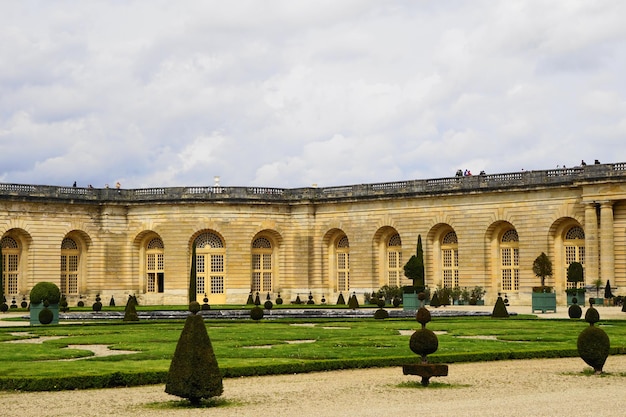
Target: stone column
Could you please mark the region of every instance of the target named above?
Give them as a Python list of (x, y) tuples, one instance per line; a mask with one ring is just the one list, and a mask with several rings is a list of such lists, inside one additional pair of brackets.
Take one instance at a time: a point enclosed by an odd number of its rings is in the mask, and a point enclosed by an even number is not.
[(613, 216), (613, 201), (601, 201), (600, 226), (600, 276), (604, 284), (608, 280), (612, 281), (614, 286), (614, 239)]
[(598, 236), (598, 221), (596, 208), (598, 203), (593, 202), (585, 205), (585, 270), (585, 284), (592, 284), (599, 276), (599, 258), (598, 245), (599, 241)]

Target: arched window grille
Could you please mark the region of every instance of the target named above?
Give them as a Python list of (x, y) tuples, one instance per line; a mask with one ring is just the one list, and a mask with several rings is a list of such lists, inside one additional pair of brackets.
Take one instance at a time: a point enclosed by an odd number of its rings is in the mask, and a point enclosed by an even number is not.
[(442, 279), (444, 287), (450, 288), (459, 287), (458, 245), (458, 241), (456, 233), (454, 231), (450, 231), (443, 236), (441, 244), (442, 273), (443, 275)]
[(387, 257), (387, 271), (388, 285), (393, 286), (401, 286), (401, 280), (404, 275), (402, 261), (402, 242), (399, 234), (395, 234), (390, 237), (387, 243), (387, 249), (386, 253)]
[(252, 273), (251, 292), (272, 292), (273, 274), (273, 264), (272, 259), (273, 253), (271, 241), (264, 237), (259, 237), (254, 240), (252, 244)]
[(78, 295), (79, 270), (79, 265), (80, 253), (78, 245), (74, 239), (65, 237), (62, 241), (61, 246), (61, 252), (60, 289), (61, 293), (67, 295)]
[(337, 291), (349, 291), (350, 287), (349, 242), (348, 237), (344, 235), (337, 241), (335, 251), (336, 249), (336, 275)]
[(196, 247), (196, 285), (197, 293), (201, 295), (206, 294), (210, 296), (212, 294), (225, 294), (225, 258), (224, 243), (219, 236), (211, 232), (207, 232), (198, 236), (195, 241)]
[[(565, 276), (567, 276), (567, 269), (572, 262), (579, 262), (584, 268), (585, 264), (585, 237), (584, 230), (579, 226), (573, 226), (566, 231), (564, 241), (564, 246), (565, 260), (564, 264), (565, 268)], [(566, 288), (572, 288), (577, 284), (569, 282), (566, 282)], [(578, 283), (578, 285), (584, 286), (584, 283)]]
[(157, 237), (153, 237), (146, 245), (146, 293), (164, 293), (164, 245), (162, 240)]
[(513, 229), (508, 229), (502, 236), (500, 243), (501, 275), (501, 290), (510, 292), (513, 291), (519, 291), (519, 237), (517, 231)]
[(8, 296), (18, 295), (19, 262), (20, 254), (20, 250), (18, 242), (13, 238), (8, 236), (2, 238), (0, 241), (0, 245), (2, 248), (3, 263), (2, 274), (4, 292)]

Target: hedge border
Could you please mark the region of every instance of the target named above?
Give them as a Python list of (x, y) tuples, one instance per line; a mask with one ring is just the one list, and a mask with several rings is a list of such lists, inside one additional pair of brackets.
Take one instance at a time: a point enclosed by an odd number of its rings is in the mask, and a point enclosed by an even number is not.
[[(83, 376), (18, 378), (0, 377), (0, 390), (35, 391), (61, 391), (66, 390), (111, 388), (161, 384), (165, 383), (168, 372), (148, 372), (128, 373), (116, 372), (111, 374)], [(220, 369), (224, 378), (319, 372), (336, 370), (393, 367), (414, 363), (420, 359), (416, 355), (402, 357), (337, 360), (325, 360), (283, 364), (278, 364), (255, 366), (229, 367)], [(455, 363), (488, 362), (507, 360), (517, 360), (579, 357), (577, 349), (510, 351), (484, 353), (480, 352), (439, 354), (428, 355), (431, 363)], [(621, 355), (626, 354), (626, 347), (620, 346), (610, 348), (610, 355)]]

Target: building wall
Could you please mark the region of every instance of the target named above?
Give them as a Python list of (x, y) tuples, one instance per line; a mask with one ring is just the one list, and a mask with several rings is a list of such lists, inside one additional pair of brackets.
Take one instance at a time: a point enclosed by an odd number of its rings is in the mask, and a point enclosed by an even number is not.
[[(548, 254), (553, 262), (554, 274), (546, 283), (555, 287), (561, 303), (565, 302), (566, 268), (563, 239), (569, 227), (580, 226), (585, 232), (585, 264), (586, 284), (590, 285), (597, 279), (610, 280), (615, 293), (626, 287), (626, 176), (623, 164), (609, 165), (611, 177), (596, 167), (597, 172), (575, 171), (573, 179), (554, 180), (555, 174), (547, 171), (532, 181), (497, 187), (485, 186), (484, 179), (472, 178), (465, 189), (457, 189), (446, 179), (443, 188), (428, 192), (405, 192), (406, 184), (393, 184), (390, 189), (371, 187), (359, 194), (361, 185), (337, 189), (276, 191), (272, 189), (256, 190), (248, 197), (235, 195), (239, 190), (197, 198), (184, 194), (179, 198), (171, 197), (175, 190), (123, 190), (118, 197), (112, 190), (79, 190), (8, 185), (0, 188), (0, 236), (14, 238), (19, 244), (19, 298), (27, 295), (34, 284), (41, 281), (59, 282), (61, 243), (68, 236), (78, 244), (80, 255), (78, 294), (69, 297), (72, 305), (80, 296), (89, 304), (100, 293), (105, 304), (111, 296), (123, 303), (129, 294), (136, 294), (141, 302), (149, 304), (182, 304), (186, 302), (193, 241), (202, 233), (209, 232), (219, 236), (224, 244), (225, 295), (211, 295), (210, 303), (244, 303), (251, 290), (252, 262), (251, 247), (255, 238), (262, 236), (271, 241), (273, 257), (272, 299), (280, 292), (287, 303), (298, 295), (305, 300), (310, 291), (318, 302), (323, 295), (330, 303), (337, 299), (335, 268), (337, 239), (344, 235), (348, 238), (350, 258), (350, 291), (361, 297), (385, 285), (386, 244), (389, 237), (398, 232), (402, 241), (402, 256), (404, 263), (415, 253), (418, 236), (423, 238), (427, 285), (433, 289), (442, 283), (441, 248), (443, 236), (453, 230), (458, 238), (459, 283), (461, 287), (483, 286), (487, 291), (486, 302), (493, 302), (501, 290), (499, 241), (504, 231), (514, 229), (519, 237), (519, 291), (506, 292), (512, 304), (530, 304), (531, 288), (541, 283), (532, 271), (533, 260), (542, 252)], [(163, 293), (146, 293), (146, 244), (155, 236), (163, 241), (165, 287)], [(556, 184), (544, 183), (545, 177)], [(405, 277), (402, 284), (411, 284)]]

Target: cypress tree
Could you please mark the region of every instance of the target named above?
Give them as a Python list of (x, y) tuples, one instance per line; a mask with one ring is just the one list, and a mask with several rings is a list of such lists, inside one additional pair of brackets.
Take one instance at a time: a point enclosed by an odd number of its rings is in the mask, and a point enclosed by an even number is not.
[(423, 291), (425, 284), (424, 252), (422, 246), (421, 235), (418, 235), (417, 247), (416, 254), (411, 256), (411, 257), (407, 262), (404, 267), (404, 272), (405, 276), (413, 281), (413, 285), (416, 291)]
[(191, 271), (190, 272), (189, 295), (189, 302), (196, 301), (197, 291), (196, 268), (196, 245), (195, 240), (192, 247)]

